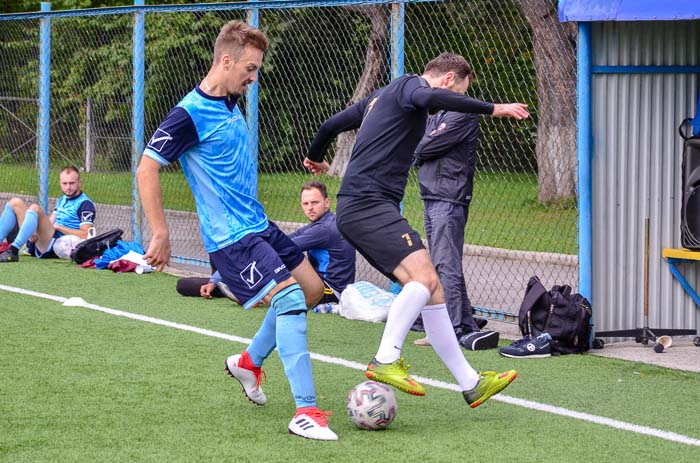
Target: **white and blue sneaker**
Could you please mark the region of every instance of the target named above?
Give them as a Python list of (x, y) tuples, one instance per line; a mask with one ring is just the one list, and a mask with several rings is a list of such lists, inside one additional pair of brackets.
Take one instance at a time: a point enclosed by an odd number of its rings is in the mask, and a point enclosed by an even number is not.
[(511, 345), (500, 348), (499, 353), (505, 357), (516, 358), (545, 358), (551, 356), (551, 337), (548, 333), (544, 333), (535, 338), (528, 337), (515, 341)]

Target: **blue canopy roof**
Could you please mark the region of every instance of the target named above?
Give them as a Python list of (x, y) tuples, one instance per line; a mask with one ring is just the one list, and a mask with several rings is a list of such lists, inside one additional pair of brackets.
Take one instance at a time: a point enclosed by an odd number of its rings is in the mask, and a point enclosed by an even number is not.
[(572, 0), (559, 0), (559, 18), (560, 22), (575, 21), (583, 22), (594, 21), (647, 21), (670, 20), (685, 20), (700, 19), (700, 0)]

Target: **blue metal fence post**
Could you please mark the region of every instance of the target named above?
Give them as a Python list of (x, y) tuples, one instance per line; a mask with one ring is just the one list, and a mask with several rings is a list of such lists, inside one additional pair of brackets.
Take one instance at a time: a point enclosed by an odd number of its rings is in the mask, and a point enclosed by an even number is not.
[(405, 17), (405, 5), (401, 2), (392, 3), (391, 20), (391, 66), (392, 80), (404, 74), (404, 62), (405, 58), (404, 45)]
[(578, 110), (577, 120), (578, 132), (577, 136), (578, 156), (578, 205), (579, 215), (578, 219), (579, 237), (579, 289), (581, 294), (592, 301), (592, 180), (591, 175), (592, 153), (592, 115), (591, 104), (592, 82), (591, 51), (591, 23), (578, 22), (578, 79), (577, 88)]
[[(51, 21), (48, 15), (40, 18), (40, 55), (39, 84), (39, 104), (37, 150), (38, 190), (38, 204), (48, 214), (49, 153), (50, 127), (50, 78), (51, 56)], [(49, 12), (51, 8), (51, 2), (41, 2), (41, 12)]]
[[(132, 241), (142, 244), (142, 207), (137, 185), (136, 172), (140, 158), (144, 150), (144, 109), (145, 43), (145, 14), (142, 10), (134, 13), (133, 40), (133, 53), (132, 57), (133, 69), (132, 124), (132, 158), (131, 162), (132, 184)], [(144, 0), (134, 0), (134, 6), (144, 6)]]
[[(257, 81), (248, 87), (246, 98), (246, 117), (250, 138), (250, 155), (257, 164), (259, 149), (259, 128), (258, 91), (259, 89)], [(259, 8), (251, 8), (247, 13), (247, 23), (255, 28), (259, 27)], [(249, 3), (255, 3), (259, 0), (249, 0)]]
[[(405, 60), (404, 45), (405, 17), (405, 7), (403, 2), (393, 2), (391, 12), (391, 46), (390, 55), (391, 76), (392, 80), (404, 75), (404, 58)], [(401, 290), (402, 286), (398, 282), (389, 281), (389, 290), (394, 294), (398, 294)], [(403, 205), (401, 202), (401, 211)]]

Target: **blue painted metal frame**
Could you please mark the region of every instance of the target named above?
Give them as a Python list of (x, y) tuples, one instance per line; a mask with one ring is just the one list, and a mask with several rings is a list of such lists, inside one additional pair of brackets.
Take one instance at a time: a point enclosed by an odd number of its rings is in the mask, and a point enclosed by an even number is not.
[[(591, 23), (578, 23), (578, 63), (577, 100), (578, 108), (577, 121), (578, 131), (577, 136), (578, 158), (578, 205), (579, 213), (578, 217), (579, 239), (579, 292), (590, 301), (593, 301), (592, 294), (592, 143), (592, 85), (591, 58), (592, 54), (591, 31)], [(594, 333), (593, 326), (593, 318), (591, 318), (591, 333), (589, 342), (592, 346)]]
[[(134, 13), (132, 62), (133, 66), (133, 92), (132, 123), (132, 158), (131, 162), (132, 182), (132, 240), (142, 245), (142, 206), (137, 187), (136, 171), (142, 154), (144, 150), (144, 139), (145, 135), (144, 122), (145, 104), (144, 100), (145, 72), (145, 13), (141, 11)], [(136, 6), (144, 5), (145, 0), (133, 0)]]
[(592, 154), (592, 109), (591, 94), (592, 90), (591, 55), (591, 23), (578, 23), (578, 77), (577, 88), (578, 110), (577, 120), (578, 130), (577, 138), (578, 154), (578, 203), (579, 215), (578, 219), (579, 235), (579, 291), (585, 297), (592, 301), (592, 179), (591, 174)]
[[(258, 163), (259, 145), (259, 86), (257, 80), (248, 88), (246, 98), (246, 116), (249, 134), (250, 134), (250, 147), (249, 145), (250, 154), (256, 164)], [(247, 23), (255, 28), (259, 27), (259, 8), (252, 8), (247, 13)], [(249, 3), (259, 3), (258, 0), (249, 0)]]
[(693, 74), (700, 73), (700, 66), (632, 66), (619, 65), (615, 66), (592, 66), (592, 74), (665, 74), (669, 73), (676, 74)]
[[(123, 14), (130, 14), (138, 12), (149, 13), (153, 12), (162, 13), (208, 11), (250, 10), (249, 2), (232, 3), (189, 4), (179, 5), (161, 5), (133, 6), (87, 9), (68, 10), (32, 13), (17, 13), (0, 15), (0, 20), (39, 19), (47, 16), (51, 17), (92, 16)], [(305, 0), (301, 1), (287, 0), (256, 1), (256, 8), (261, 10), (274, 9), (287, 9), (305, 7), (332, 7), (352, 5), (369, 4), (385, 5), (391, 3), (391, 0)], [(396, 3), (440, 3), (447, 0), (395, 0)]]
[(692, 299), (696, 305), (700, 308), (700, 297), (689, 283), (682, 274), (675, 264), (677, 263), (694, 262), (698, 262), (692, 260), (677, 258), (673, 258), (667, 257), (666, 259), (671, 273), (679, 282), (684, 290)]
[[(51, 54), (51, 19), (43, 16), (40, 22), (40, 42), (39, 97), (39, 103), (37, 153), (37, 164), (39, 177), (38, 188), (38, 204), (48, 214), (49, 153), (50, 131), (50, 76)], [(41, 12), (48, 12), (51, 8), (50, 2), (41, 2)]]
[(392, 2), (391, 23), (391, 52), (390, 63), (392, 80), (405, 74), (405, 5), (400, 2)]

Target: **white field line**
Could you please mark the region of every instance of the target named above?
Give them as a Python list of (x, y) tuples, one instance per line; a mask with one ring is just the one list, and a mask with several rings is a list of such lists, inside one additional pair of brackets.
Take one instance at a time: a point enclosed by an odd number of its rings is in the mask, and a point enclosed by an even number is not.
[[(694, 438), (676, 433), (608, 418), (549, 405), (499, 394), (490, 399), (493, 400), (535, 410), (593, 423), (639, 434), (651, 436), (670, 441), (693, 446), (700, 447), (700, 439)], [(113, 315), (212, 337), (245, 344), (250, 344), (250, 339), (183, 324), (91, 304), (76, 298), (67, 298), (0, 284), (0, 290), (56, 301), (65, 305), (81, 307)], [(360, 363), (326, 355), (311, 353), (312, 359), (361, 371), (366, 370), (366, 364)], [(460, 392), (458, 385), (429, 378), (414, 376), (419, 382), (435, 387)]]

